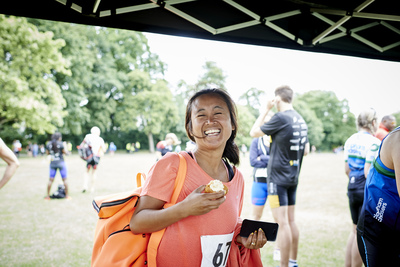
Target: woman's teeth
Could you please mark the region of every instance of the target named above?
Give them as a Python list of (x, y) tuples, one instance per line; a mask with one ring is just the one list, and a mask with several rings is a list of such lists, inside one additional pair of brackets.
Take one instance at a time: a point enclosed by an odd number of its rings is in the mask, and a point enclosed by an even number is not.
[(206, 132), (205, 130), (205, 135), (209, 135), (216, 134), (220, 133), (220, 130), (207, 130)]

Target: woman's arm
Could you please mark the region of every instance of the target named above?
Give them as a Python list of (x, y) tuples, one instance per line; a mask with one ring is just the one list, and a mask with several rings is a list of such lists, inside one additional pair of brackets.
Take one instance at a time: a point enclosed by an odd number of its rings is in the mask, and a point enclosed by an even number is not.
[(250, 164), (253, 167), (259, 167), (257, 166), (256, 166), (258, 159), (257, 161), (258, 156), (257, 143), (257, 139), (253, 139), (251, 144), (249, 152)]
[(385, 139), (384, 140), (381, 147), (380, 158), (381, 159), (383, 164), (388, 168), (393, 169), (395, 173), (396, 184), (399, 196), (400, 198), (400, 131), (396, 131), (391, 134)]
[(19, 162), (17, 158), (13, 152), (6, 145), (0, 137), (0, 157), (6, 162), (8, 166), (7, 166), (2, 178), (0, 181), (0, 189), (9, 181), (19, 166)]
[(224, 192), (212, 193), (203, 193), (205, 186), (204, 184), (195, 190), (182, 201), (168, 208), (163, 209), (165, 202), (150, 196), (142, 196), (138, 201), (138, 203), (130, 222), (131, 231), (136, 234), (141, 233), (149, 233), (158, 231), (186, 217), (191, 216), (203, 215), (214, 209), (216, 209), (225, 201)]
[(390, 150), (391, 148), (391, 156), (393, 164), (393, 169), (395, 173), (395, 176), (397, 188), (399, 196), (400, 198), (400, 132), (396, 131), (398, 132), (393, 133), (391, 137)]
[(364, 174), (365, 178), (367, 178), (369, 170), (371, 166), (371, 163), (365, 163), (364, 168)]
[(350, 168), (348, 163), (346, 160), (345, 165), (345, 172), (347, 176), (349, 176), (350, 170)]

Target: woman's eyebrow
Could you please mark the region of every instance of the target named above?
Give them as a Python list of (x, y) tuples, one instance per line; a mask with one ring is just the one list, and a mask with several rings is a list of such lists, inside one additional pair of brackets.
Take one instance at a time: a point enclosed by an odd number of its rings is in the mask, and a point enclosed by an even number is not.
[[(196, 114), (202, 112), (206, 110), (205, 108), (201, 108), (199, 109), (194, 113)], [(225, 109), (221, 106), (217, 105), (218, 106), (214, 106), (213, 109), (213, 110), (218, 109), (223, 109), (221, 110)]]

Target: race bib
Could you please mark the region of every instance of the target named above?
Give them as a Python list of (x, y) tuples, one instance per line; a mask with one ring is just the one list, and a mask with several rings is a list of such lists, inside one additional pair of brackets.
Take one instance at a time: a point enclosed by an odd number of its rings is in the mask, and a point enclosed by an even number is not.
[(225, 267), (226, 265), (230, 250), (234, 233), (233, 231), (231, 234), (219, 235), (213, 235), (201, 236), (201, 240), (202, 258), (201, 267)]

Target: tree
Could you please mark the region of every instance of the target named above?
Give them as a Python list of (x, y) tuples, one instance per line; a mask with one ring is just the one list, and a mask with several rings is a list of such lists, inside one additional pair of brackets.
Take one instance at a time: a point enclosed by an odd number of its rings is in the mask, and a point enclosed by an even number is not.
[(242, 144), (245, 144), (248, 148), (250, 147), (252, 138), (250, 137), (249, 133), (253, 124), (256, 119), (256, 117), (246, 104), (246, 106), (242, 105), (237, 105), (238, 113), (237, 112), (238, 120), (238, 129), (236, 138), (235, 142), (239, 147), (239, 149)]
[(61, 89), (55, 80), (55, 75), (59, 74), (64, 75), (69, 75), (71, 74), (68, 68), (68, 62), (59, 51), (65, 45), (64, 41), (60, 39), (54, 40), (52, 32), (47, 32), (43, 33), (39, 32), (35, 26), (27, 22), (26, 18), (6, 17), (0, 14), (0, 54), (4, 56), (0, 58), (0, 130), (9, 125), (22, 130), (25, 128), (31, 128), (41, 134), (54, 131), (59, 127), (63, 125), (63, 118), (68, 114), (64, 109), (66, 103), (62, 95)]
[(310, 108), (307, 103), (302, 100), (298, 100), (296, 98), (293, 104), (295, 110), (302, 116), (306, 123), (308, 128), (308, 139), (311, 146), (320, 147), (325, 136), (323, 129), (323, 124), (316, 114), (315, 111)]
[(218, 67), (215, 62), (207, 61), (203, 67), (205, 71), (202, 76), (200, 76), (198, 81), (193, 85), (189, 85), (183, 80), (180, 81), (178, 85), (179, 89), (178, 94), (181, 94), (183, 98), (187, 100), (198, 91), (202, 89), (213, 88), (217, 88), (221, 89), (226, 90), (225, 83), (226, 77), (223, 73), (223, 70)]
[(244, 94), (239, 97), (239, 102), (243, 102), (244, 106), (245, 104), (249, 110), (254, 116), (256, 119), (259, 115), (259, 111), (261, 107), (260, 99), (263, 99), (265, 96), (265, 92), (261, 90), (255, 88), (251, 88), (244, 93)]
[(400, 112), (399, 112), (392, 114), (396, 119), (397, 125), (400, 125)]
[(61, 129), (64, 134), (68, 134), (68, 138), (85, 133), (94, 125), (99, 126), (105, 136), (115, 136), (128, 138), (126, 134), (119, 134), (119, 131), (125, 131), (136, 136), (137, 127), (132, 127), (131, 122), (137, 119), (132, 117), (125, 121), (117, 120), (122, 116), (115, 114), (119, 111), (131, 108), (130, 97), (137, 92), (132, 91), (131, 71), (137, 70), (146, 73), (153, 79), (163, 77), (165, 65), (156, 54), (151, 53), (146, 38), (142, 33), (130, 31), (64, 23), (39, 20), (32, 20), (42, 31), (52, 30), (57, 37), (65, 40), (66, 46), (62, 48), (62, 52), (71, 63), (72, 77), (57, 76), (57, 81), (63, 88), (62, 92), (67, 104), (66, 109), (70, 115), (65, 118), (65, 127)]
[(316, 116), (322, 123), (324, 135), (320, 148), (323, 150), (330, 150), (338, 146), (342, 146), (350, 135), (356, 132), (355, 116), (349, 111), (348, 103), (346, 99), (339, 101), (333, 91), (315, 91), (311, 91), (297, 96), (298, 100), (308, 104), (306, 105), (314, 111)]
[(120, 125), (122, 130), (127, 131), (131, 129), (137, 129), (145, 133), (148, 137), (150, 152), (154, 152), (154, 135), (164, 135), (170, 131), (173, 126), (177, 125), (179, 120), (178, 114), (178, 110), (173, 100), (173, 96), (165, 81), (159, 79), (152, 82), (148, 73), (138, 70), (134, 70), (129, 74), (131, 85), (127, 88), (131, 88), (129, 93), (126, 89), (123, 94), (124, 100), (124, 104), (117, 107), (117, 111), (115, 115), (115, 122)]

